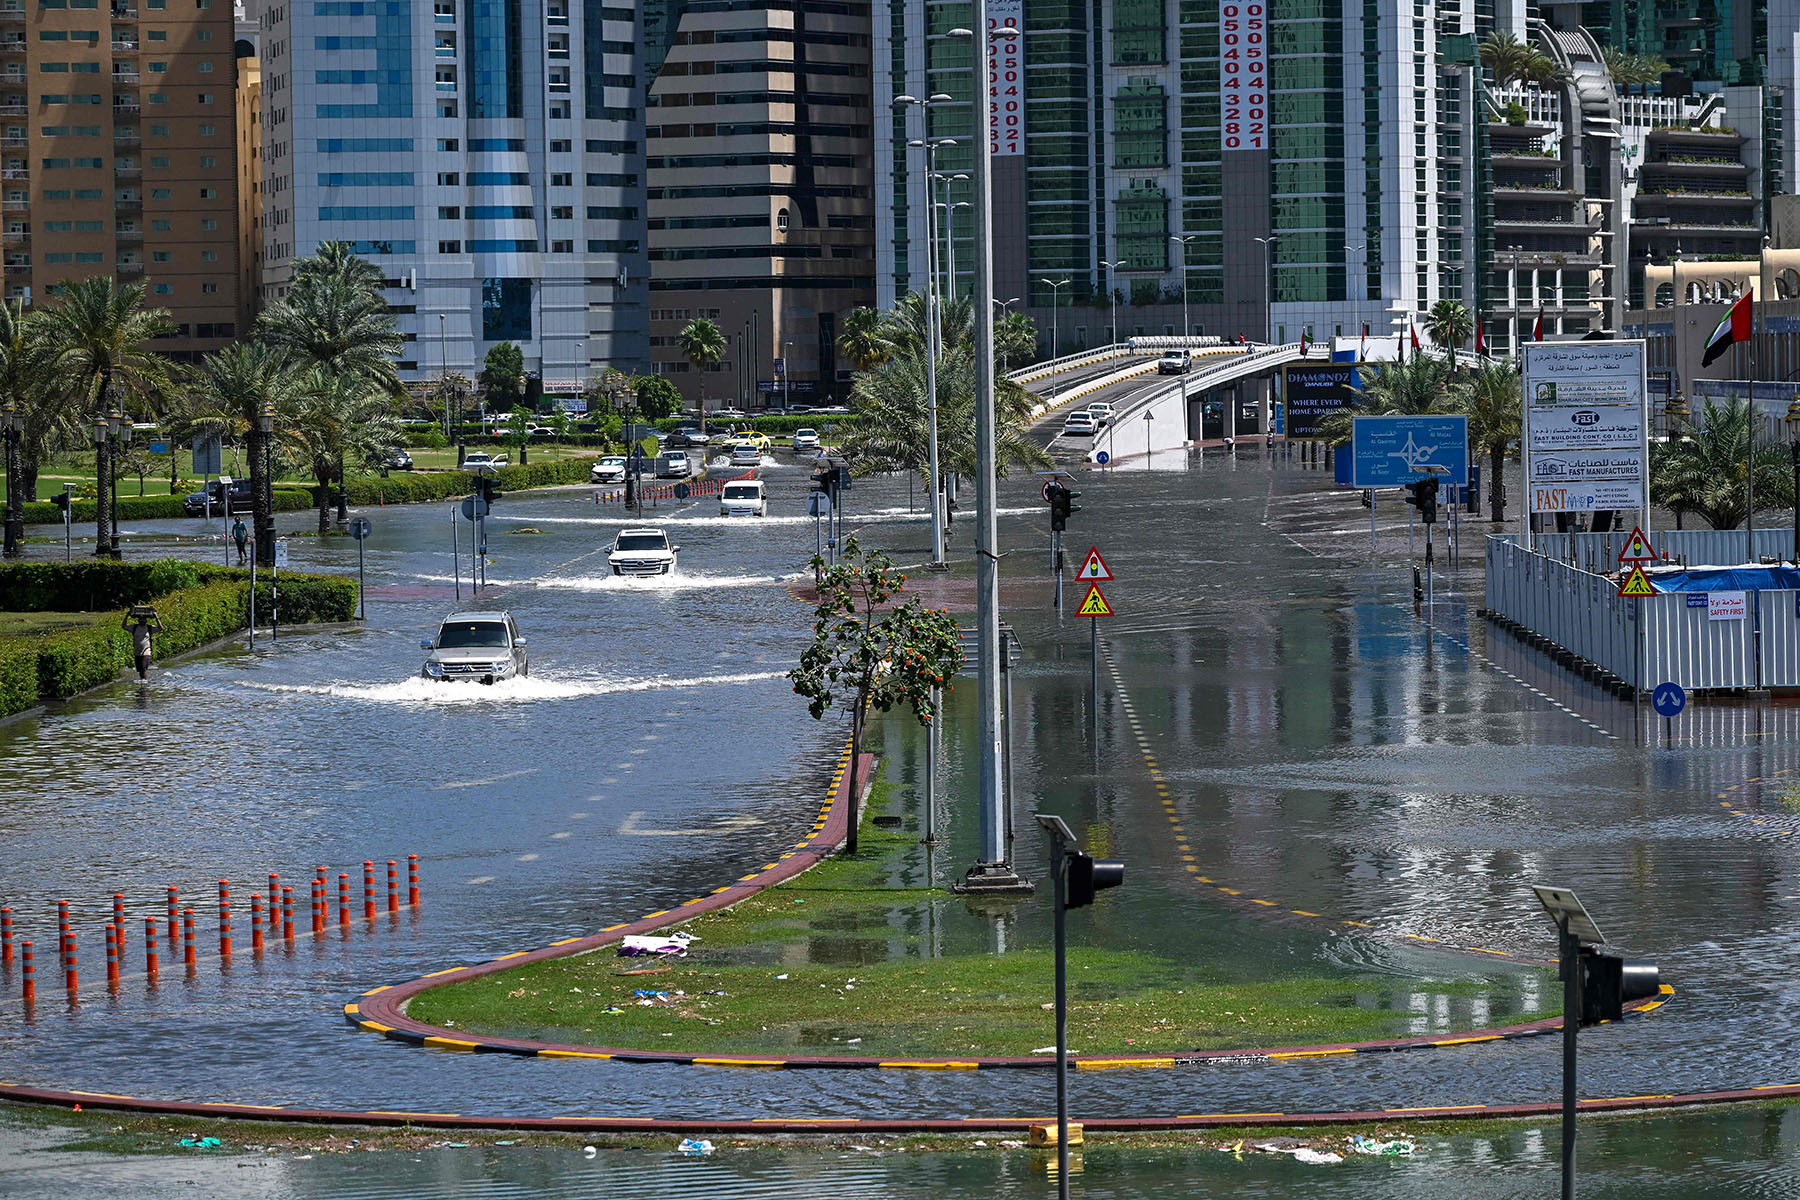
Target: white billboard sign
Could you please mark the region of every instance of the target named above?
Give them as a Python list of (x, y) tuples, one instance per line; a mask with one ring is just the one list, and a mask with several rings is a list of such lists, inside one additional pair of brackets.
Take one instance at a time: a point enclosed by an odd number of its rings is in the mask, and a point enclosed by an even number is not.
[(1266, 0), (1220, 0), (1220, 40), (1221, 144), (1224, 151), (1266, 151), (1269, 147), (1269, 107), (1267, 37), (1268, 6)]
[(1648, 422), (1645, 351), (1643, 341), (1596, 341), (1571, 343), (1527, 343), (1523, 348), (1524, 450), (1528, 513), (1565, 513), (1604, 510), (1639, 509), (1639, 525), (1648, 529)]
[[(1024, 153), (1024, 91), (1022, 33), (1024, 21), (1022, 0), (990, 0), (986, 7), (990, 43), (989, 62), (990, 151), (993, 156), (1016, 156)], [(990, 35), (1008, 26), (1021, 32), (1011, 37), (996, 38)]]

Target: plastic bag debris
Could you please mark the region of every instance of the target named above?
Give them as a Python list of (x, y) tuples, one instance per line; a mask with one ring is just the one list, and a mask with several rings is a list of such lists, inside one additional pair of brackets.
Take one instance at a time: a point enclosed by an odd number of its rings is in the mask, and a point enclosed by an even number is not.
[(632, 957), (653, 955), (678, 957), (685, 956), (689, 944), (697, 939), (689, 933), (679, 931), (668, 935), (632, 935), (623, 938), (617, 952), (619, 956)]
[(1411, 1156), (1415, 1151), (1415, 1144), (1411, 1140), (1403, 1139), (1382, 1140), (1358, 1134), (1349, 1140), (1349, 1149), (1356, 1154), (1379, 1156)]
[(184, 1148), (204, 1150), (212, 1150), (221, 1147), (222, 1143), (220, 1139), (213, 1137), (190, 1137), (180, 1138), (177, 1144)]
[(1316, 1165), (1325, 1165), (1341, 1163), (1345, 1160), (1342, 1156), (1334, 1152), (1314, 1150), (1310, 1148), (1303, 1147), (1293, 1151), (1293, 1156), (1296, 1161)]
[(677, 1151), (683, 1155), (696, 1157), (711, 1155), (715, 1148), (711, 1140), (690, 1138), (682, 1141), (677, 1147)]

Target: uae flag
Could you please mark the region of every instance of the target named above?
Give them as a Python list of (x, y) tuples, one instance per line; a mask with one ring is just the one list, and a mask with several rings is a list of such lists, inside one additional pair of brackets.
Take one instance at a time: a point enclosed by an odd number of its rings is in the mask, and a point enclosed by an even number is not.
[(1732, 345), (1749, 341), (1752, 335), (1752, 313), (1753, 289), (1749, 289), (1730, 308), (1713, 332), (1706, 343), (1701, 366), (1708, 366), (1725, 353)]
[(1300, 355), (1303, 359), (1308, 353), (1310, 341), (1310, 327), (1303, 329), (1302, 337), (1300, 341)]
[(1409, 318), (1409, 331), (1411, 346), (1416, 355), (1421, 349), (1421, 343), (1416, 330)]
[(1475, 325), (1475, 353), (1479, 356), (1485, 356), (1487, 352), (1483, 324), (1478, 315)]
[(1538, 342), (1543, 342), (1544, 326), (1544, 309), (1541, 305), (1535, 321), (1533, 331), (1533, 341)]

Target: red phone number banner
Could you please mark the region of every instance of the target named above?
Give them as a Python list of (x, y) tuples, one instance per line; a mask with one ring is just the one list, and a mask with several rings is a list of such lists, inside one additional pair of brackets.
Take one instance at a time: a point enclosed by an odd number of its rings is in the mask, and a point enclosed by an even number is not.
[(990, 153), (995, 156), (1011, 156), (1024, 154), (1024, 85), (1022, 36), (995, 38), (991, 34), (1003, 28), (1023, 29), (1023, 0), (988, 0), (987, 21), (990, 38), (988, 99), (990, 111)]
[(1220, 5), (1221, 85), (1221, 146), (1225, 152), (1267, 150), (1269, 145), (1266, 35), (1267, 3), (1242, 3), (1223, 0)]

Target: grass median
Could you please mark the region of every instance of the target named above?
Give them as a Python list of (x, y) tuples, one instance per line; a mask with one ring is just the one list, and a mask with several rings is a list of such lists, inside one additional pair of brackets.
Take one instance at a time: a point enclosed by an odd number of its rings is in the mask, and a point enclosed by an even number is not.
[[(864, 828), (860, 855), (833, 857), (797, 878), (682, 926), (697, 938), (685, 959), (620, 958), (612, 948), (509, 970), (422, 993), (408, 1005), (413, 1018), (463, 1032), (678, 1053), (756, 1055), (822, 1054), (887, 1057), (1028, 1056), (1051, 1044), (1053, 965), (1045, 911), (1015, 922), (1004, 954), (990, 953), (991, 922), (943, 889), (917, 885), (917, 835), (870, 824)], [(1340, 966), (1306, 952), (1266, 954), (1245, 947), (1241, 918), (1227, 916), (1228, 927), (1187, 939), (1171, 954), (1167, 936), (1073, 938), (1069, 957), (1071, 1051), (1091, 1055), (1258, 1048), (1403, 1036), (1445, 1029), (1442, 1021), (1423, 1028), (1422, 1013), (1468, 1012), (1462, 1027), (1532, 1020), (1555, 1014), (1536, 1000), (1555, 993), (1536, 968), (1475, 968), (1432, 980)], [(880, 815), (898, 797), (878, 778), (868, 812)], [(1293, 931), (1275, 931), (1271, 940), (1294, 939)]]

